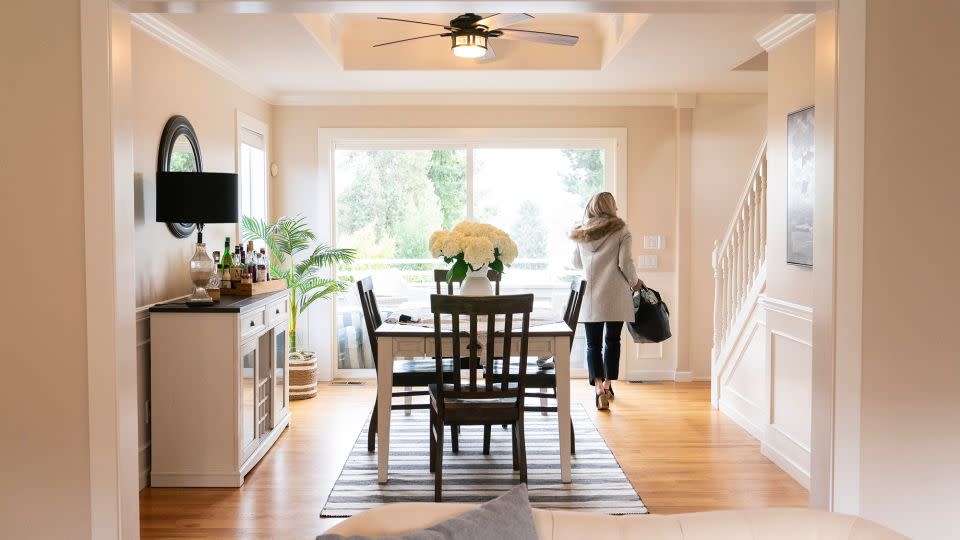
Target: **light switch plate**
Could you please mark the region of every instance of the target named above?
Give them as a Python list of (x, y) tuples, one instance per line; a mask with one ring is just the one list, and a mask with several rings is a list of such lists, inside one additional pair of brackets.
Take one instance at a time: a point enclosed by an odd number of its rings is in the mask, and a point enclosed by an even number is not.
[(665, 236), (661, 235), (645, 235), (643, 238), (644, 249), (653, 250), (665, 249)]
[(638, 258), (638, 268), (647, 269), (656, 269), (658, 266), (658, 255), (639, 255)]

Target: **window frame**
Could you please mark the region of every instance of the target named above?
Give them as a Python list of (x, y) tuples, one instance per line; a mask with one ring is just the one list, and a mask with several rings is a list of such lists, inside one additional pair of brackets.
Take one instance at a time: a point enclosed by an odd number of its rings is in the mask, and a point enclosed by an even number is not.
[[(474, 201), (474, 150), (486, 148), (599, 148), (605, 151), (604, 187), (615, 195), (621, 215), (628, 215), (627, 164), (627, 128), (319, 128), (318, 133), (318, 154), (321, 170), (326, 166), (329, 184), (320, 207), (326, 207), (329, 216), (330, 244), (336, 246), (337, 233), (336, 212), (336, 150), (390, 150), (466, 149), (466, 219), (473, 219)], [(375, 370), (339, 368), (338, 361), (336, 326), (337, 298), (328, 303), (328, 337), (331, 372), (336, 378), (375, 378)], [(627, 339), (621, 354), (621, 362), (636, 355), (635, 346)], [(585, 371), (572, 368), (570, 377), (585, 377)]]
[[(240, 197), (237, 202), (238, 206), (238, 214), (242, 216), (243, 204), (243, 183), (241, 167), (242, 163), (242, 150), (241, 146), (244, 142), (244, 130), (260, 135), (263, 141), (264, 163), (264, 191), (265, 219), (271, 220), (271, 195), (270, 154), (269, 124), (237, 109), (236, 114), (235, 170), (238, 175)], [(235, 226), (235, 236), (237, 243), (241, 241), (242, 224), (238, 222)]]

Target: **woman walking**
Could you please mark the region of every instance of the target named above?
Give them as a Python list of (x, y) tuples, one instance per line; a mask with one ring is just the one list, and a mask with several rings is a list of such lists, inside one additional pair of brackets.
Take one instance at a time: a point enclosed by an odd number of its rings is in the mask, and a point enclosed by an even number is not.
[(617, 217), (617, 207), (613, 194), (603, 191), (592, 197), (585, 208), (583, 223), (571, 231), (570, 236), (577, 244), (574, 256), (574, 267), (583, 270), (586, 287), (579, 320), (584, 323), (587, 342), (587, 359), (589, 374), (589, 384), (595, 387), (597, 409), (609, 409), (609, 400), (615, 397), (611, 382), (619, 377), (620, 338), (623, 323), (634, 319), (632, 293), (643, 288), (632, 259), (632, 237), (623, 220)]

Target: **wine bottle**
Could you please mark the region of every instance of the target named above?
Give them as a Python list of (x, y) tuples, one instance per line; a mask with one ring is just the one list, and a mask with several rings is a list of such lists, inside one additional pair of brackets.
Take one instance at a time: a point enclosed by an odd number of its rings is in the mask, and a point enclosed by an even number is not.
[(225, 247), (223, 253), (222, 264), (224, 268), (232, 268), (233, 264), (233, 259), (231, 255), (230, 242), (230, 237), (226, 237), (225, 242)]

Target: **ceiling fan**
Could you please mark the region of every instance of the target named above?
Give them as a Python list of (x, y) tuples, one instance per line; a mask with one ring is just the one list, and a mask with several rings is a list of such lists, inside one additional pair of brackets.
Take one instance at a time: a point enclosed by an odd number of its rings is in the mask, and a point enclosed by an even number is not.
[(492, 38), (527, 41), (549, 44), (572, 46), (578, 42), (578, 36), (571, 35), (505, 28), (513, 25), (533, 19), (531, 15), (523, 13), (502, 13), (485, 17), (472, 13), (466, 13), (451, 20), (448, 25), (387, 17), (377, 17), (382, 20), (428, 25), (443, 28), (446, 32), (421, 36), (377, 44), (373, 47), (378, 47), (433, 37), (450, 37), (452, 42), (451, 48), (454, 55), (462, 58), (493, 59), (495, 55), (489, 41)]

